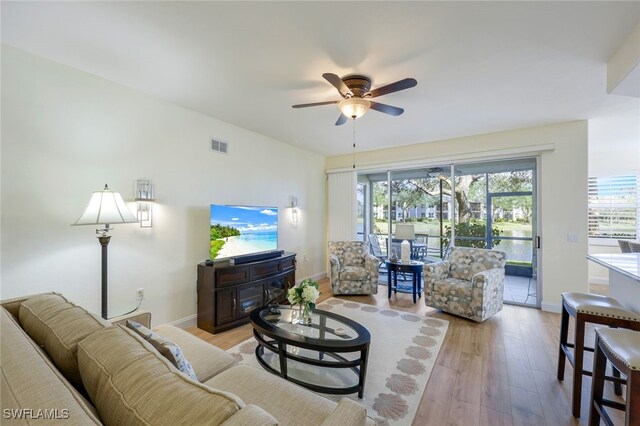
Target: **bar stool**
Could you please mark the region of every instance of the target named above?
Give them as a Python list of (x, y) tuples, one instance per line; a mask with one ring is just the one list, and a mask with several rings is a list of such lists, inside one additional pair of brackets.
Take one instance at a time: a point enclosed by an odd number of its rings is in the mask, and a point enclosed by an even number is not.
[[(582, 375), (592, 376), (591, 371), (583, 370), (584, 351), (594, 352), (594, 348), (584, 347), (585, 323), (592, 323), (612, 327), (626, 328), (640, 331), (640, 316), (628, 311), (616, 300), (609, 297), (591, 294), (571, 292), (562, 293), (562, 310), (557, 377), (560, 381), (564, 380), (565, 361), (568, 358), (573, 368), (572, 413), (574, 417), (579, 418), (580, 414), (582, 390)], [(621, 383), (625, 381), (620, 378), (620, 372), (614, 368), (613, 373), (614, 377), (606, 376), (606, 380), (613, 381), (616, 395), (622, 395)], [(568, 343), (569, 315), (575, 318), (574, 344)], [(573, 347), (573, 354), (569, 349)]]
[[(610, 329), (602, 328), (596, 330), (596, 337), (589, 422), (589, 426), (598, 426), (601, 418), (609, 426), (613, 424), (604, 406), (626, 411), (625, 426), (640, 426), (640, 333), (635, 331), (618, 329)], [(626, 387), (626, 404), (604, 399), (603, 392), (606, 366), (608, 360), (613, 366), (627, 376)]]

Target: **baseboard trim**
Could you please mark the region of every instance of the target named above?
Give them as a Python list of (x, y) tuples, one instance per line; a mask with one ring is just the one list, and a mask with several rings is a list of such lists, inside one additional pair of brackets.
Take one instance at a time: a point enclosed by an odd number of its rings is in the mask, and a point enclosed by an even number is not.
[(589, 280), (590, 283), (602, 285), (609, 285), (609, 280), (608, 278), (596, 277), (590, 277)]
[(559, 303), (542, 301), (541, 304), (541, 310), (547, 312), (557, 313), (561, 313), (562, 309), (562, 305)]
[(184, 329), (197, 326), (197, 314), (194, 314), (189, 316), (169, 323), (169, 324), (179, 328)]
[(309, 278), (316, 281), (324, 278), (327, 277), (327, 273), (326, 272), (323, 272), (316, 274), (309, 277), (296, 280), (296, 284), (298, 284), (304, 280), (305, 279)]

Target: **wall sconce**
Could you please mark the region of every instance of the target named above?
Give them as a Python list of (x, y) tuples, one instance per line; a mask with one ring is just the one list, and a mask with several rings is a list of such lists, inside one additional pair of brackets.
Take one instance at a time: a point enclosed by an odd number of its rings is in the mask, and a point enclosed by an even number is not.
[(296, 196), (292, 195), (290, 195), (289, 200), (289, 206), (291, 209), (291, 217), (293, 225), (298, 223), (298, 214), (297, 210), (298, 204), (298, 200)]
[(143, 228), (151, 228), (153, 225), (153, 205), (155, 201), (153, 194), (153, 185), (147, 180), (138, 179), (136, 182), (136, 196), (135, 200), (137, 204), (137, 217), (140, 222), (140, 226)]

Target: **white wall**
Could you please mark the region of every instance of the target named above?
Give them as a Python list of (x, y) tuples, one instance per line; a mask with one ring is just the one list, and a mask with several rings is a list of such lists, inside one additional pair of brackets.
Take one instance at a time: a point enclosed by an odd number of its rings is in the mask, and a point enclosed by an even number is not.
[[(607, 175), (616, 175), (640, 171), (640, 99), (628, 97), (624, 104), (619, 105), (590, 120), (588, 125), (589, 131), (589, 155), (588, 168), (590, 176)], [(591, 240), (589, 247), (589, 253), (620, 253), (616, 240), (608, 241), (602, 240)], [(589, 282), (604, 284), (608, 283), (608, 269), (589, 261)]]
[[(524, 150), (528, 147), (545, 144), (555, 144), (555, 149), (541, 153), (540, 167), (541, 185), (539, 212), (542, 224), (539, 234), (542, 238), (542, 247), (540, 255), (542, 260), (542, 309), (554, 310), (559, 309), (562, 291), (587, 291), (587, 227), (587, 121), (578, 121), (548, 126), (474, 136), (358, 153), (356, 157), (356, 164), (363, 167), (407, 161), (425, 161), (462, 155), (482, 157), (489, 151), (514, 150)], [(327, 157), (327, 170), (351, 167), (351, 155)], [(568, 242), (568, 233), (578, 236), (578, 242)]]
[[(142, 229), (136, 225), (116, 225), (109, 248), (110, 316), (135, 307), (135, 288), (144, 287), (146, 297), (143, 308), (153, 311), (155, 324), (181, 319), (196, 314), (196, 264), (208, 258), (209, 204), (214, 203), (271, 205), (280, 207), (279, 248), (299, 253), (297, 278), (323, 274), (325, 267), (324, 195), (325, 191), (324, 158), (319, 156), (190, 110), (149, 97), (124, 87), (7, 46), (2, 46), (1, 280), (0, 297), (5, 298), (47, 291), (59, 291), (93, 312), (99, 312), (100, 290), (100, 248), (92, 226), (71, 227), (84, 208), (92, 191), (101, 189), (105, 182), (127, 200), (133, 200), (136, 178), (148, 178), (154, 182), (159, 203), (155, 208), (155, 223), (153, 229)], [(292, 225), (287, 207), (289, 194), (298, 196), (300, 209), (298, 225)], [(209, 137), (220, 138), (230, 143), (228, 156), (209, 151)]]

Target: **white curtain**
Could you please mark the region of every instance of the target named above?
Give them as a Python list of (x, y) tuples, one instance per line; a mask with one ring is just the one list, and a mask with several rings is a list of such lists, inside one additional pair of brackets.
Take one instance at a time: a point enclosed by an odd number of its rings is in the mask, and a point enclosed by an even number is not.
[(348, 171), (346, 172), (337, 172), (328, 174), (328, 241), (349, 241), (357, 239), (357, 210), (356, 195), (357, 171)]

